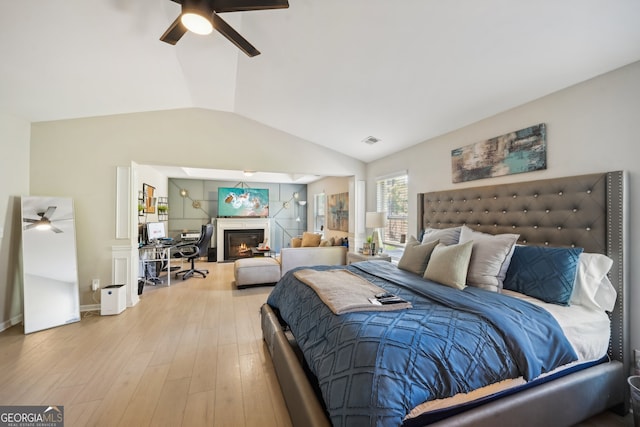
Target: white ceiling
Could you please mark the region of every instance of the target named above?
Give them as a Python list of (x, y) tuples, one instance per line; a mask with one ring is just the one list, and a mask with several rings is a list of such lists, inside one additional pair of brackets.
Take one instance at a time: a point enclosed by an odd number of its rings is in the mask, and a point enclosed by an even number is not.
[[(223, 18), (263, 53), (249, 59), (218, 33), (207, 36), (186, 35), (173, 47), (158, 39), (179, 13), (179, 5), (169, 0), (20, 0), (3, 3), (0, 19), (0, 111), (34, 121), (40, 121), (188, 107), (230, 111), (368, 162), (622, 66), (640, 60), (640, 0), (290, 0), (290, 9), (222, 14)], [(361, 141), (371, 135), (382, 140), (371, 147)]]

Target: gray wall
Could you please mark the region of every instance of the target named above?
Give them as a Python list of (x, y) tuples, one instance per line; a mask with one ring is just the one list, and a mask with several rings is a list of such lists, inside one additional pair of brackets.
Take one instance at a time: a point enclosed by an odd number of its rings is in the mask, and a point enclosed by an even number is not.
[[(236, 181), (218, 181), (169, 178), (168, 192), (169, 196), (169, 211), (168, 232), (175, 240), (184, 230), (200, 231), (201, 225), (210, 222), (212, 218), (216, 218), (218, 210), (218, 187), (235, 187), (241, 184)], [(307, 200), (307, 184), (285, 184), (250, 182), (241, 183), (247, 187), (269, 189), (269, 212), (271, 235), (269, 239), (269, 246), (278, 252), (282, 247), (290, 247), (290, 239), (302, 234), (307, 228), (307, 221), (306, 206), (302, 207), (295, 202), (293, 195), (297, 191), (299, 195), (298, 200)], [(183, 197), (179, 194), (181, 189), (187, 189), (188, 197)], [(200, 201), (200, 208), (193, 208), (193, 201)], [(283, 207), (286, 201), (290, 207)], [(300, 221), (295, 220), (299, 217)]]

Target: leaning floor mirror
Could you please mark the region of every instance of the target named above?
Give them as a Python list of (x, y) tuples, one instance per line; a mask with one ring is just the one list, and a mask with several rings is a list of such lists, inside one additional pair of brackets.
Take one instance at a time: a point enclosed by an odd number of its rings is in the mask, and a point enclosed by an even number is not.
[(69, 198), (27, 196), (22, 198), (22, 253), (23, 275), (23, 315), (24, 333), (26, 334), (78, 321), (80, 320), (76, 243), (73, 201)]

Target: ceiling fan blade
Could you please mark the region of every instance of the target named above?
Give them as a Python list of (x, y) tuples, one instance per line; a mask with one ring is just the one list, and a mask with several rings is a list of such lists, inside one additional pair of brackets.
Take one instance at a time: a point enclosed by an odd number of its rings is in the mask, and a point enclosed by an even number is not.
[(56, 206), (49, 206), (42, 216), (42, 218), (51, 219), (56, 209)]
[(187, 31), (187, 29), (182, 23), (179, 15), (160, 38), (160, 40), (170, 44), (174, 46)]
[(224, 12), (247, 11), (254, 10), (277, 9), (288, 8), (289, 4), (287, 0), (213, 0), (213, 10), (220, 13)]
[(250, 43), (221, 18), (214, 12), (212, 16), (213, 20), (213, 24), (214, 28), (224, 36), (246, 54), (250, 57), (253, 57), (261, 53)]
[(60, 229), (52, 225), (51, 224), (50, 228), (53, 232), (58, 233), (62, 233), (64, 232)]
[(30, 223), (35, 223), (40, 221), (40, 219), (36, 220), (36, 219), (27, 218), (23, 218), (23, 222)]
[(28, 230), (36, 227), (37, 225), (36, 223), (32, 223), (32, 224), (27, 225), (23, 227), (23, 230)]

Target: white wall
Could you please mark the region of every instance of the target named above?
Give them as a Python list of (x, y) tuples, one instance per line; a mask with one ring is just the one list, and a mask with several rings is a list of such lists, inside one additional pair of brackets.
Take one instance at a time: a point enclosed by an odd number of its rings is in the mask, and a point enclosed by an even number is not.
[[(631, 336), (633, 348), (640, 348), (640, 289), (640, 265), (635, 261), (640, 253), (640, 199), (638, 189), (640, 185), (640, 132), (638, 125), (640, 114), (640, 62), (638, 62), (506, 112), (434, 139), (427, 141), (384, 159), (369, 164), (367, 170), (367, 199), (369, 208), (375, 208), (375, 177), (403, 169), (409, 170), (409, 231), (417, 233), (416, 205), (418, 192), (496, 184), (619, 170), (627, 170), (629, 176), (630, 228), (628, 237), (631, 297)], [(451, 183), (451, 150), (539, 123), (547, 123), (547, 170), (456, 184)]]
[(29, 154), (30, 122), (5, 114), (0, 114), (0, 137), (2, 153), (0, 157), (0, 331), (17, 322), (22, 312), (22, 303), (20, 292), (22, 282), (19, 269), (19, 254), (15, 252), (20, 248), (19, 242), (21, 237), (20, 228), (20, 197), (29, 194)]
[(129, 240), (115, 240), (115, 190), (117, 166), (130, 166), (132, 161), (140, 165), (169, 165), (202, 168), (209, 168), (326, 175), (357, 175), (364, 178), (365, 165), (361, 162), (301, 139), (234, 114), (200, 109), (184, 109), (38, 123), (32, 125), (30, 168), (31, 172), (31, 194), (65, 196), (73, 197), (75, 203), (79, 266), (80, 300), (82, 305), (92, 304), (89, 287), (92, 277), (100, 278), (102, 284), (108, 284), (111, 279), (111, 247), (115, 245), (127, 245)]

